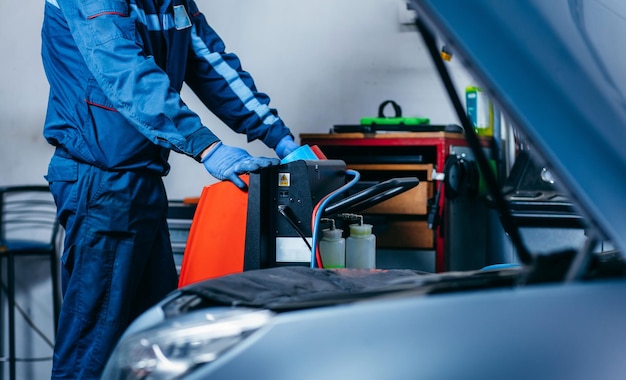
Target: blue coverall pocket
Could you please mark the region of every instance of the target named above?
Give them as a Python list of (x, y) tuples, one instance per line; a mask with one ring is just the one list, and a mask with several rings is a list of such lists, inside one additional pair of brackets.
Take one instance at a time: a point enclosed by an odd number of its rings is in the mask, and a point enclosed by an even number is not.
[(72, 159), (68, 158), (55, 154), (52, 158), (49, 164), (48, 169), (48, 173), (43, 177), (50, 183), (60, 181), (76, 181), (78, 178), (78, 163)]
[(78, 180), (79, 163), (74, 160), (54, 154), (49, 164), (47, 174), (43, 177), (48, 181), (49, 186), (57, 207), (57, 213), (59, 217), (60, 224), (65, 228), (68, 217), (75, 212), (78, 200), (75, 183), (76, 184)]
[(88, 19), (92, 19), (104, 15), (115, 15), (128, 16), (129, 10), (129, 6), (126, 0), (92, 0), (83, 2), (83, 10), (85, 14)]
[(159, 147), (152, 143), (134, 127), (117, 111), (112, 103), (107, 98), (94, 80), (90, 80), (88, 86), (86, 97), (87, 109), (87, 121), (84, 126), (84, 133), (90, 144), (90, 150), (99, 164), (108, 169), (134, 169), (145, 168), (152, 158), (158, 157)]
[(133, 19), (129, 17), (130, 13), (127, 1), (121, 0), (95, 0), (82, 3), (82, 11), (84, 16), (89, 23), (94, 40), (99, 44), (103, 44), (118, 38), (124, 38), (130, 40), (134, 40), (135, 34), (135, 23)]

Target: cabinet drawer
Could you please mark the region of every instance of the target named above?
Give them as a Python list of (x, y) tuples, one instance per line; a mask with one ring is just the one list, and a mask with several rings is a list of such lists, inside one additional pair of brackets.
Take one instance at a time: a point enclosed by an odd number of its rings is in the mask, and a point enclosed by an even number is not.
[(393, 173), (392, 177), (409, 176), (416, 176), (422, 180), (432, 181), (432, 174), (434, 166), (433, 164), (348, 164), (347, 168), (361, 172), (361, 174), (367, 174), (384, 173), (385, 177), (390, 177), (390, 173)]
[(428, 211), (428, 199), (433, 196), (433, 183), (422, 181), (415, 187), (365, 210), (364, 213), (373, 214), (388, 214), (411, 215), (426, 215)]
[(384, 248), (432, 248), (434, 245), (434, 234), (433, 230), (429, 229), (426, 221), (397, 221), (389, 220), (386, 224), (384, 229), (379, 229), (376, 234), (377, 247)]

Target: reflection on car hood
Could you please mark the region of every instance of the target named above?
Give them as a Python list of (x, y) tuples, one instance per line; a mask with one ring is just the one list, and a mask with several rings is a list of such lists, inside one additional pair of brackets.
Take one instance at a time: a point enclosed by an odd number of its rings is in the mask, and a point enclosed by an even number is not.
[(418, 15), (470, 70), (508, 118), (541, 154), (551, 167), (588, 222), (595, 225), (623, 252), (626, 245), (626, 175), (626, 150), (622, 146), (626, 140), (626, 73), (626, 50), (615, 40), (626, 33), (626, 2), (619, 0), (536, 0), (514, 1), (484, 0), (463, 1), (453, 0), (411, 0), (411, 5), (417, 10)]

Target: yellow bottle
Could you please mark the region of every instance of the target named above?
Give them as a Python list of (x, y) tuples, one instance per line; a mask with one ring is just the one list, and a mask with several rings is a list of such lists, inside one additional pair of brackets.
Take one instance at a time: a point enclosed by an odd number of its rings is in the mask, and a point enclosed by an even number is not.
[(347, 268), (372, 269), (376, 268), (376, 240), (375, 235), (372, 234), (372, 225), (368, 224), (351, 224), (349, 227), (350, 234), (346, 240), (346, 250), (345, 263)]

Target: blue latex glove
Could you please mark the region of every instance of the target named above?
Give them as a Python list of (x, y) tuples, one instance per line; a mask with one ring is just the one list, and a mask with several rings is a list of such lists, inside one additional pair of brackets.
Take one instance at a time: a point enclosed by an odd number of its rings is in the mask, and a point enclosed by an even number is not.
[(288, 135), (283, 137), (276, 146), (275, 151), (281, 159), (285, 157), (299, 147), (299, 145), (295, 143), (292, 136)]
[(227, 180), (232, 182), (239, 188), (243, 190), (247, 189), (246, 184), (238, 176), (238, 175), (250, 172), (273, 165), (279, 164), (279, 160), (274, 158), (254, 157), (241, 148), (233, 147), (222, 144), (222, 142), (218, 142), (208, 153), (202, 160), (207, 171), (214, 177), (220, 180)]

